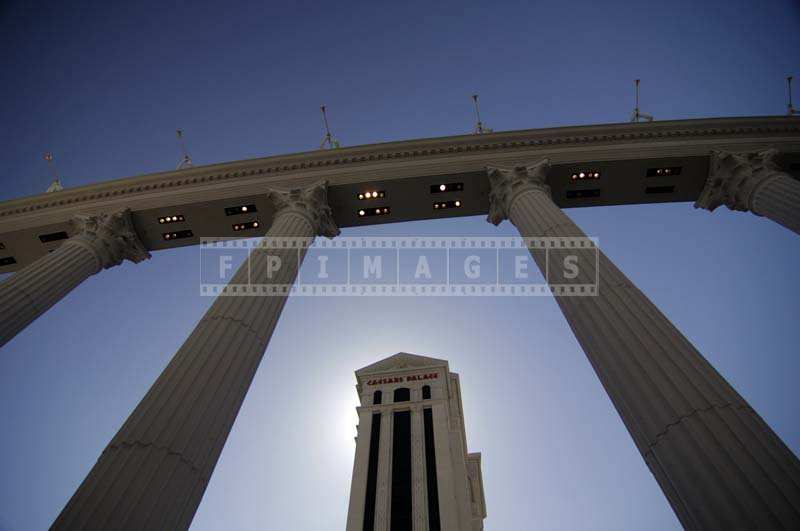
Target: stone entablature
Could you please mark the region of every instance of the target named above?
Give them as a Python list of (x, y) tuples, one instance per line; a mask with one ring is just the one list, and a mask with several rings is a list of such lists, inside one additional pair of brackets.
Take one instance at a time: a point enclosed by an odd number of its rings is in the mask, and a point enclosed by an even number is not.
[[(542, 157), (552, 150), (558, 151), (550, 157), (555, 163), (573, 158), (564, 151), (588, 150), (601, 160), (604, 148), (622, 145), (679, 141), (688, 145), (696, 141), (705, 146), (711, 139), (729, 145), (751, 137), (774, 138), (777, 143), (800, 136), (800, 120), (790, 117), (744, 117), (665, 121), (635, 124), (630, 123), (537, 129), (392, 142), (328, 150), (321, 150), (208, 165), (106, 181), (95, 184), (66, 189), (55, 194), (43, 194), (0, 202), (0, 232), (12, 230), (3, 220), (49, 210), (58, 212), (78, 208), (85, 211), (104, 210), (108, 204), (134, 205), (129, 201), (146, 196), (191, 193), (215, 188), (217, 198), (235, 197), (234, 187), (257, 182), (287, 188), (307, 185), (316, 180), (328, 178), (331, 186), (372, 179), (358, 174), (361, 166), (370, 167), (375, 163), (401, 163), (405, 161), (443, 158), (450, 165), (454, 156), (473, 159), (476, 154), (479, 168), (486, 164), (486, 157), (526, 156), (530, 153)], [(164, 205), (146, 202), (139, 208), (151, 208)], [(431, 172), (441, 171), (434, 162)], [(712, 148), (704, 148), (702, 153), (706, 154)], [(223, 192), (228, 186), (233, 194)]]

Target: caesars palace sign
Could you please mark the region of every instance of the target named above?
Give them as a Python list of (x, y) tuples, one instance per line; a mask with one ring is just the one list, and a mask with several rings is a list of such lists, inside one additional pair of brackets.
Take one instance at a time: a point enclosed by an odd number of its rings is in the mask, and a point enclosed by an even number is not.
[(427, 373), (429, 374), (414, 375), (395, 377), (372, 379), (367, 381), (365, 385), (377, 385), (399, 383), (427, 380), (438, 379), (438, 373)]

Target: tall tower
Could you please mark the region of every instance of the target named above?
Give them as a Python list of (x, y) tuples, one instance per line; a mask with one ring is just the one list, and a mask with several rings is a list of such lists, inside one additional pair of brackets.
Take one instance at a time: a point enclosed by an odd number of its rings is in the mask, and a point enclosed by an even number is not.
[(357, 408), (359, 421), (346, 531), (481, 531), (486, 513), (481, 468), (481, 453), (467, 453), (459, 376), (449, 371), (448, 361), (405, 353), (399, 353), (356, 371), (357, 387), (361, 405)]

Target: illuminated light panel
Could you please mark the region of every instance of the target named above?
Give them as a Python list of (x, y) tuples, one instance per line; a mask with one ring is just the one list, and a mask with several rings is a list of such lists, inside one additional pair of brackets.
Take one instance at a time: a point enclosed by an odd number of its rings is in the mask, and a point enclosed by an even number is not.
[(42, 243), (46, 243), (56, 241), (67, 239), (69, 236), (65, 231), (53, 232), (55, 233), (43, 234), (39, 235), (39, 238)]
[(167, 241), (170, 241), (178, 239), (190, 238), (194, 236), (191, 230), (182, 230), (180, 231), (176, 231), (172, 232), (162, 233), (162, 238)]
[(571, 179), (574, 180), (599, 179), (601, 175), (600, 170), (588, 169), (577, 171), (571, 174)]
[(669, 177), (681, 174), (682, 167), (660, 167), (658, 168), (648, 168), (646, 172), (646, 177)]
[(357, 212), (358, 217), (382, 216), (390, 214), (390, 207), (370, 207), (368, 208), (359, 209)]
[(261, 224), (257, 221), (252, 221), (250, 222), (241, 223), (232, 225), (233, 230), (238, 231), (254, 229), (258, 228)]
[(380, 199), (386, 197), (386, 191), (367, 191), (358, 194), (357, 197), (360, 200)]
[(158, 218), (160, 224), (163, 224), (179, 222), (184, 222), (186, 218), (182, 215), (173, 215), (171, 216), (163, 216)]
[(15, 264), (16, 262), (15, 258), (12, 256), (8, 256), (10, 257), (6, 257), (0, 258), (0, 266), (5, 266)]
[(433, 205), (434, 210), (438, 210), (455, 208), (459, 208), (463, 206), (463, 201), (459, 200), (451, 200), (453, 201), (448, 201), (434, 202)]
[(257, 212), (257, 207), (253, 204), (249, 204), (247, 205), (241, 205), (229, 207), (225, 207), (225, 212), (227, 216), (238, 215), (253, 213)]
[(463, 191), (464, 187), (464, 183), (442, 183), (440, 184), (435, 184), (430, 186), (430, 194), (439, 193), (456, 192)]
[(567, 190), (566, 195), (567, 199), (586, 198), (594, 198), (600, 196), (600, 189), (587, 189), (583, 190)]

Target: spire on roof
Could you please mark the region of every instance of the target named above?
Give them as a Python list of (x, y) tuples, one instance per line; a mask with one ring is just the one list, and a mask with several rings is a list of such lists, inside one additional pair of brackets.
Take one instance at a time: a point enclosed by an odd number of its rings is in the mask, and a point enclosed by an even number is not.
[(182, 154), (182, 158), (177, 168), (178, 170), (192, 167), (193, 163), (191, 158), (186, 147), (182, 129), (177, 129), (176, 134), (178, 139)]
[(484, 127), (484, 126), (481, 120), (478, 101), (478, 94), (473, 94), (472, 96), (477, 122), (473, 132), (475, 134), (479, 134), (490, 133), (494, 130)]
[(636, 78), (635, 83), (635, 108), (632, 115), (631, 122), (640, 122), (642, 119), (648, 122), (651, 122), (655, 119), (652, 115), (640, 112), (639, 107), (639, 90), (640, 80)]
[(320, 107), (322, 115), (325, 129), (325, 135), (320, 145), (320, 149), (327, 149), (332, 149), (339, 148), (340, 144), (338, 140), (333, 137), (329, 127), (326, 111), (326, 107), (327, 106), (323, 105)]
[(53, 161), (54, 159), (52, 152), (47, 152), (44, 154), (44, 158), (46, 161), (53, 178), (52, 182), (46, 190), (46, 193), (58, 192), (64, 189), (57, 174)]

